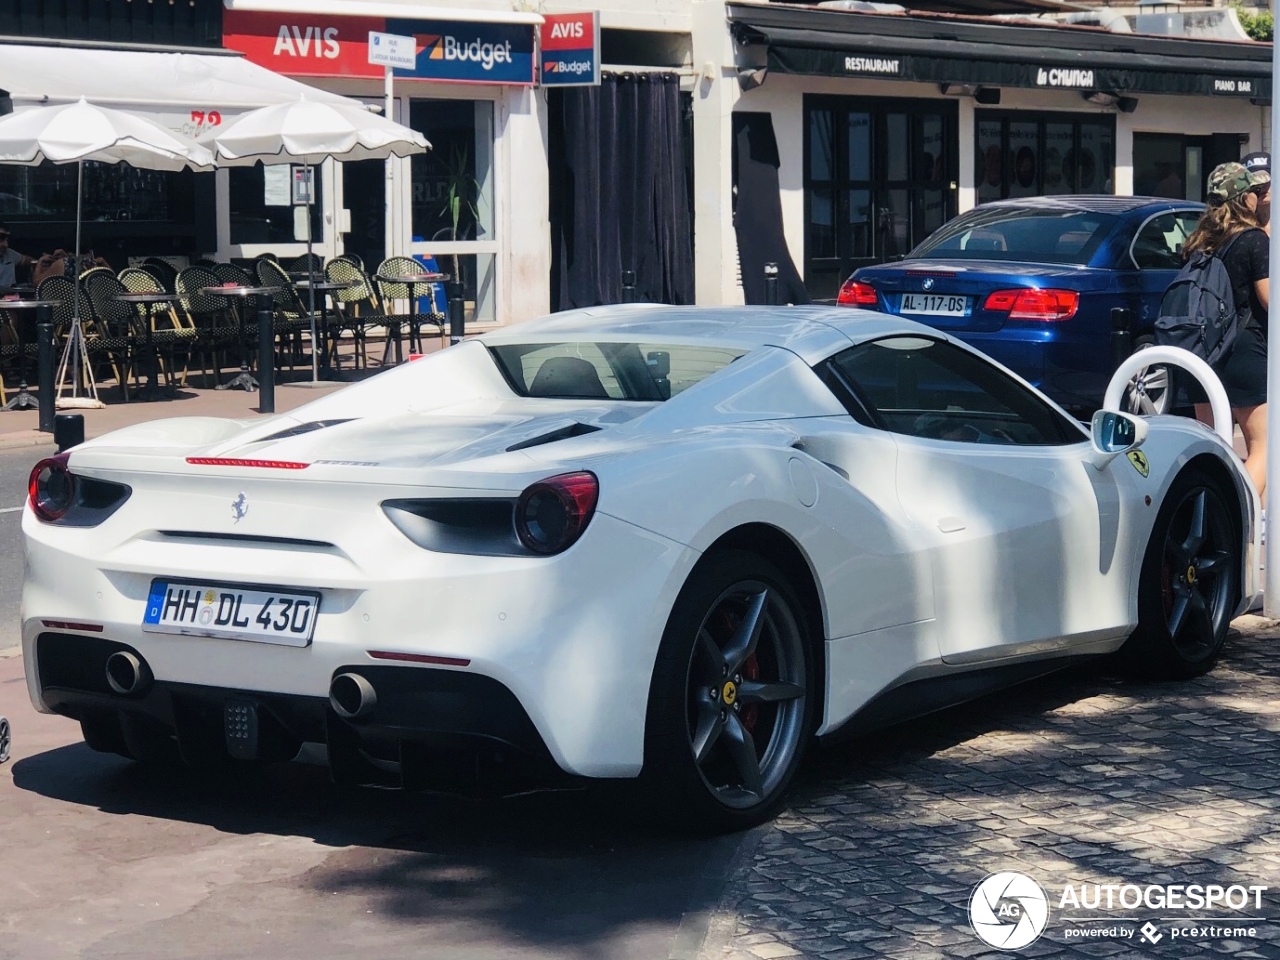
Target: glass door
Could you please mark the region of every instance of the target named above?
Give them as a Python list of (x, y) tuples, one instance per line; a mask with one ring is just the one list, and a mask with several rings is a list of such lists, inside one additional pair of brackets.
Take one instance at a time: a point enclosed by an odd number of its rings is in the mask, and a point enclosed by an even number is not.
[(858, 266), (899, 258), (956, 213), (956, 105), (948, 101), (806, 97), (805, 167), (804, 171), (806, 216), (805, 283), (814, 299), (834, 299), (843, 280)]

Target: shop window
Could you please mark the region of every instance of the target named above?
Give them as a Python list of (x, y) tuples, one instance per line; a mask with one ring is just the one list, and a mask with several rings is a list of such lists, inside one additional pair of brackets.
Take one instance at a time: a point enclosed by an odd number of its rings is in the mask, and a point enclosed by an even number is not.
[(493, 238), (493, 104), (488, 101), (416, 99), (410, 103), (409, 125), (426, 136), (432, 144), (431, 151), (411, 157), (412, 183), (412, 224), (414, 237), (424, 242), (488, 240)]
[[(267, 166), (260, 162), (250, 167), (229, 167), (230, 243), (235, 244), (289, 244), (307, 241), (307, 226), (304, 210), (293, 203), (293, 179), (304, 172), (303, 166), (295, 164), (274, 164)], [(322, 168), (317, 166), (311, 168), (313, 183), (310, 230), (313, 241), (318, 243), (323, 239), (322, 210)]]
[(976, 137), (975, 188), (979, 205), (995, 199), (1064, 194), (1110, 194), (1114, 192), (1114, 119), (1087, 115), (1055, 114), (1040, 118), (990, 111), (979, 111), (976, 116)]
[[(84, 165), (83, 222), (190, 222), (194, 217), (194, 176), (190, 171), (170, 172), (138, 169), (125, 164), (108, 164), (86, 161)], [(77, 169), (75, 164), (56, 165), (47, 162), (38, 166), (0, 165), (0, 219), (15, 221), (30, 220), (74, 221), (76, 217), (77, 187)]]

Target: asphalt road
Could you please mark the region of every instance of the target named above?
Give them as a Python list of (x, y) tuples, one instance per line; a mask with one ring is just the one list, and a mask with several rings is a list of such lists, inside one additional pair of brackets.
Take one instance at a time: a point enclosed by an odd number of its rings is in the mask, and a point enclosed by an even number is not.
[(45, 447), (24, 447), (9, 451), (0, 451), (0, 651), (20, 644), (18, 619), (23, 573), (23, 559), (20, 532), (21, 509), (26, 495), (26, 484), (31, 467), (41, 458), (52, 453), (55, 447), (51, 445)]

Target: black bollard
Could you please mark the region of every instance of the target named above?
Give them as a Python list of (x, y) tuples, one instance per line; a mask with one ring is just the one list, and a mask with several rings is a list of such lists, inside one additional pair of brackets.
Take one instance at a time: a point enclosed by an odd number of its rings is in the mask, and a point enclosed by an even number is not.
[(1111, 311), (1111, 363), (1114, 371), (1133, 351), (1132, 336), (1131, 311), (1124, 307), (1114, 307)]
[(765, 264), (764, 270), (765, 276), (765, 301), (766, 305), (778, 305), (778, 278), (779, 270), (776, 262), (770, 262)]
[(55, 420), (53, 431), (58, 454), (83, 443), (85, 438), (84, 421), (83, 414), (57, 414)]
[(38, 368), (37, 373), (39, 430), (43, 432), (53, 432), (55, 425), (55, 381), (52, 305), (41, 305), (36, 309), (38, 350), (37, 357)]
[(461, 342), (465, 335), (465, 303), (462, 283), (456, 279), (447, 283), (448, 293), (448, 311), (450, 330), (450, 344), (455, 345)]
[(258, 330), (259, 369), (257, 379), (260, 396), (259, 413), (275, 413), (274, 396), (274, 330), (272, 320), (272, 295), (255, 294)]
[(632, 303), (636, 302), (636, 279), (634, 270), (624, 270), (622, 273), (622, 303)]

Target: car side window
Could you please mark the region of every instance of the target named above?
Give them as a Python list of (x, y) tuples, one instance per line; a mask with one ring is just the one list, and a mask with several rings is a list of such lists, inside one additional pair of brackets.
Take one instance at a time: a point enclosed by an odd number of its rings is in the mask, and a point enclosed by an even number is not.
[(949, 342), (918, 336), (895, 336), (860, 344), (828, 360), (824, 378), (859, 421), (901, 435), (964, 443), (1003, 445), (1062, 445), (1085, 441), (1084, 431), (1033, 392), (978, 356)]
[(1199, 218), (1195, 211), (1176, 211), (1159, 215), (1148, 220), (1140, 229), (1133, 242), (1131, 250), (1132, 259), (1139, 269), (1179, 270), (1183, 263), (1182, 251), (1184, 242), (1194, 229)]

